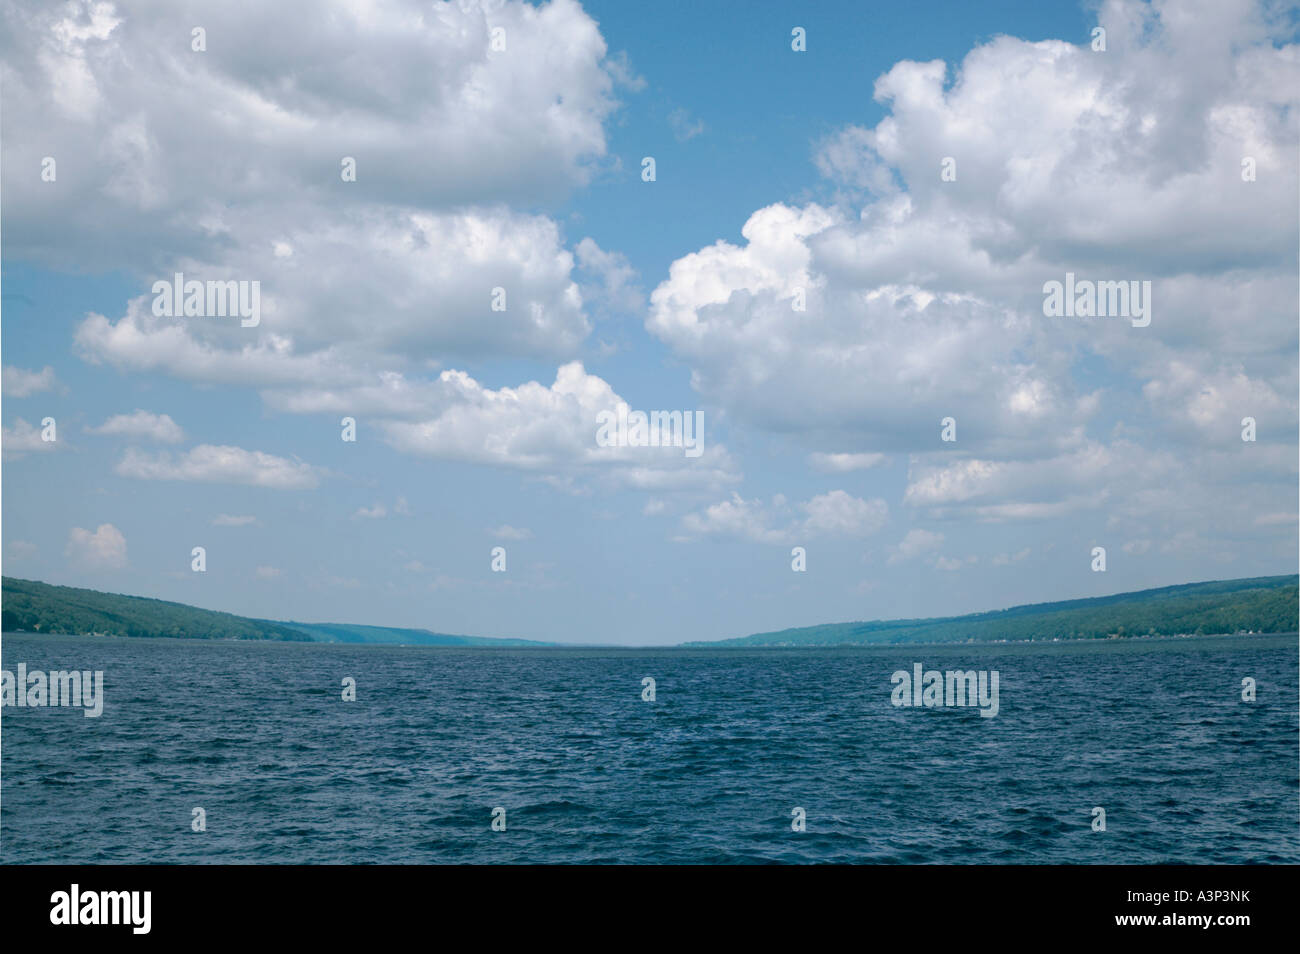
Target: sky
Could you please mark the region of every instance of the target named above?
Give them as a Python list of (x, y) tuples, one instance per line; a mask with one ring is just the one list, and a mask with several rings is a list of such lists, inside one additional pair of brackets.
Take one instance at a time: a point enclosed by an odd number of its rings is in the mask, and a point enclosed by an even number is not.
[[(255, 4), (0, 1), (0, 130), (3, 572), (10, 576), (166, 599), (263, 618), (363, 623), (590, 644), (661, 645), (846, 620), (947, 615), (1195, 581), (1297, 572), (1299, 7), (1273, 2), (938, 3), (298, 2)], [(257, 316), (161, 315), (156, 283), (258, 282)], [(700, 450), (602, 438), (599, 421), (620, 408), (703, 420)], [(1047, 314), (1052, 282), (1125, 282), (1103, 314)]]

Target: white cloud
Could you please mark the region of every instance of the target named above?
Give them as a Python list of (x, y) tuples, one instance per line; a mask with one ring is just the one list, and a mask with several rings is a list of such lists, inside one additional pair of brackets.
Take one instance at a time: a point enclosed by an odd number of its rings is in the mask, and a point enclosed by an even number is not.
[(607, 58), (605, 64), (606, 69), (618, 85), (622, 86), (633, 92), (639, 92), (644, 90), (647, 84), (646, 79), (634, 70), (625, 51), (620, 52)]
[(734, 491), (729, 499), (707, 506), (703, 512), (687, 514), (682, 521), (683, 530), (690, 536), (706, 536), (725, 539), (738, 539), (761, 543), (783, 543), (788, 539), (784, 531), (771, 526), (774, 519), (773, 511), (786, 510), (784, 498), (775, 498), (771, 508), (766, 508), (760, 500), (746, 500)]
[(138, 409), (130, 414), (118, 414), (109, 418), (97, 428), (87, 428), (87, 433), (145, 439), (163, 443), (178, 443), (184, 439), (184, 432), (168, 414), (156, 414)]
[(532, 538), (532, 532), (526, 528), (516, 528), (508, 524), (504, 524), (499, 527), (492, 529), (488, 531), (490, 535), (498, 539), (520, 541), (527, 540)]
[(888, 564), (894, 564), (909, 560), (938, 548), (945, 540), (944, 534), (916, 528), (909, 531), (891, 553), (887, 560)]
[(18, 398), (28, 397), (33, 394), (52, 389), (56, 383), (54, 372), (51, 366), (45, 366), (39, 373), (12, 366), (4, 366), (0, 373), (3, 395)]
[(256, 517), (251, 515), (234, 515), (220, 514), (212, 519), (212, 526), (221, 526), (234, 527), (255, 525), (259, 522)]
[[(591, 329), (577, 272), (582, 271), (598, 308), (638, 309), (642, 300), (625, 257), (586, 242), (580, 267), (551, 217), (517, 210), (550, 206), (613, 162), (606, 157), (605, 124), (617, 107), (615, 89), (644, 87), (623, 54), (610, 58), (597, 24), (574, 0), (535, 4), (505, 0), (434, 5), (395, 0), (357, 6), (342, 0), (217, 10), (186, 0), (138, 14), (129, 3), (49, 7), (23, 0), (0, 9), (0, 79), (13, 101), (4, 118), (16, 152), (5, 165), (7, 253), (57, 267), (134, 269), (141, 289), (117, 316), (89, 313), (76, 332), (76, 350), (84, 359), (133, 373), (156, 372), (198, 384), (256, 387), (271, 409), (313, 414), (357, 397), (347, 412), (415, 414), (438, 389), (414, 374), (427, 368), (430, 356), (572, 358)], [(258, 281), (262, 296), (262, 323), (155, 318), (151, 285), (178, 271), (193, 279)], [(36, 196), (11, 177), (48, 153), (61, 159), (59, 185)], [(64, 218), (82, 223), (75, 237), (50, 241), (47, 223)], [(190, 51), (190, 28), (199, 21), (209, 33), (207, 53)], [(94, 175), (70, 175), (66, 157), (85, 157)], [(490, 29), (504, 28), (508, 52), (490, 50)], [(342, 157), (356, 158), (356, 182), (340, 178)], [(505, 311), (490, 307), (497, 287), (505, 290)], [(250, 146), (258, 153), (255, 169), (245, 162)]]
[(584, 286), (584, 297), (597, 303), (610, 312), (640, 312), (644, 305), (644, 296), (640, 287), (636, 284), (637, 272), (622, 253), (603, 250), (592, 238), (588, 237), (581, 240), (574, 250), (581, 270), (595, 281)]
[(841, 473), (872, 468), (886, 461), (888, 456), (880, 453), (831, 453), (816, 452), (809, 455), (809, 463), (816, 471), (832, 473)]
[(267, 565), (259, 565), (255, 571), (258, 578), (267, 580), (279, 578), (283, 573), (282, 569)]
[[(766, 505), (760, 500), (747, 500), (734, 492), (729, 499), (707, 506), (703, 511), (689, 513), (681, 520), (686, 537), (709, 537), (775, 544), (796, 543), (813, 537), (828, 536), (860, 537), (869, 535), (879, 530), (888, 521), (888, 506), (882, 499), (862, 500), (839, 489), (812, 498), (792, 507), (783, 495), (777, 495)], [(806, 515), (799, 520), (798, 513)]]
[(204, 444), (178, 455), (162, 452), (153, 455), (129, 448), (114, 469), (120, 476), (151, 480), (175, 480), (245, 485), (279, 489), (309, 489), (318, 486), (320, 476), (318, 469), (299, 460), (291, 460), (258, 451), (250, 451), (234, 446), (217, 446)]
[(1221, 361), (1209, 367), (1194, 367), (1183, 361), (1171, 357), (1157, 372), (1160, 376), (1149, 381), (1143, 386), (1143, 395), (1172, 425), (1195, 430), (1211, 440), (1239, 437), (1243, 418), (1249, 416), (1276, 430), (1280, 428), (1291, 430), (1292, 416), (1289, 400), (1275, 390), (1276, 385), (1248, 376), (1240, 366), (1228, 367)]
[(999, 554), (993, 557), (991, 562), (995, 566), (1006, 566), (1016, 562), (1020, 562), (1029, 556), (1032, 548), (1026, 547), (1013, 554)]
[(812, 498), (798, 506), (807, 514), (802, 531), (814, 535), (828, 534), (833, 535), (864, 536), (878, 531), (888, 521), (888, 507), (881, 499), (865, 500), (853, 496), (842, 490), (836, 490)]
[(0, 430), (0, 445), (3, 449), (4, 459), (18, 459), (30, 452), (47, 452), (57, 449), (59, 441), (46, 441), (42, 439), (42, 428), (35, 427), (22, 418), (16, 418), (12, 427), (6, 427)]
[(1101, 504), (1111, 496), (1111, 486), (1126, 478), (1144, 483), (1175, 468), (1174, 458), (1166, 452), (1144, 450), (1124, 440), (1105, 445), (1090, 441), (1077, 449), (1052, 458), (1024, 461), (998, 461), (966, 457), (945, 463), (942, 455), (931, 455), (913, 463), (903, 501), (910, 506), (927, 508), (932, 516), (943, 517), (959, 511), (983, 520), (1047, 517)]
[(676, 108), (668, 116), (669, 125), (672, 130), (674, 137), (678, 142), (685, 142), (705, 132), (705, 125), (703, 121), (692, 117), (689, 111), (683, 108)]
[(681, 447), (603, 447), (597, 444), (598, 415), (603, 411), (615, 411), (623, 401), (603, 378), (587, 373), (579, 361), (559, 367), (553, 386), (528, 382), (516, 388), (488, 389), (463, 371), (443, 371), (422, 420), (384, 420), (378, 423), (386, 441), (402, 452), (437, 458), (463, 460), (543, 473), (562, 479), (593, 476), (624, 486), (651, 489), (691, 486), (713, 486), (738, 479), (726, 447), (705, 439), (700, 457), (686, 458)]
[[(134, 3), (10, 4), (4, 8), (0, 44), (10, 162), (6, 162), (6, 249), (87, 267), (136, 266), (153, 251), (193, 250), (252, 239), (270, 249), (263, 227), (246, 231), (250, 214), (259, 222), (302, 221), (301, 210), (324, 201), (343, 209), (411, 202), (427, 209), (510, 202), (532, 206), (586, 182), (606, 153), (604, 122), (616, 107), (615, 83), (636, 84), (625, 59), (610, 60), (596, 22), (571, 0), (539, 6), (508, 0), (429, 5), (408, 0), (359, 4), (294, 0), (256, 7), (216, 7), (193, 0), (180, 0), (138, 11)], [(11, 169), (39, 168), (42, 155), (93, 161), (95, 176), (60, 175), (57, 190), (10, 189)], [(75, 219), (81, 224), (76, 235), (51, 243), (40, 222)], [(208, 31), (208, 51), (192, 53), (190, 29), (199, 23)], [(339, 163), (347, 155), (357, 159), (357, 182), (342, 182)], [(506, 30), (507, 52), (489, 50), (492, 27)], [(250, 144), (257, 144), (256, 170), (246, 162)]]
[[(1190, 508), (1176, 516), (1166, 488), (1172, 479), (1187, 496), (1212, 501), (1221, 478), (1201, 465), (1207, 457), (1239, 458), (1241, 417), (1257, 416), (1262, 436), (1294, 454), (1297, 408), (1294, 249), (1297, 201), (1295, 112), (1300, 108), (1300, 56), (1288, 22), (1251, 3), (1142, 4), (1108, 0), (1097, 17), (1108, 32), (1108, 52), (1096, 55), (1086, 45), (997, 37), (972, 50), (959, 64), (900, 62), (878, 80), (874, 93), (886, 116), (872, 128), (847, 127), (824, 140), (816, 160), (836, 190), (832, 201), (760, 207), (744, 222), (741, 245), (723, 240), (678, 258), (653, 293), (646, 327), (690, 367), (693, 386), (734, 423), (816, 447), (863, 447), (914, 455), (905, 501), (938, 517), (964, 515), (986, 520), (1032, 519), (1153, 500), (1163, 519), (1195, 520)], [(1152, 281), (1153, 321), (1146, 329), (1121, 321), (1044, 318), (1042, 285), (1069, 272), (1083, 278)], [(1270, 473), (1251, 488), (1257, 505), (1280, 511), (1295, 492)], [(940, 419), (957, 418), (957, 444), (939, 442)], [(1241, 156), (1256, 158), (1258, 180), (1241, 181)], [(956, 159), (957, 181), (941, 181), (940, 159)], [(812, 456), (814, 468), (836, 469), (835, 455)], [(1252, 468), (1273, 465), (1269, 453), (1251, 457)]]
[[(962, 289), (956, 280), (936, 288), (905, 280), (906, 266), (898, 261), (889, 267), (894, 277), (864, 280), (848, 274), (849, 263), (834, 260), (893, 248), (897, 237), (860, 235), (863, 226), (840, 210), (776, 205), (755, 212), (741, 231), (749, 244), (739, 248), (723, 241), (673, 262), (669, 278), (652, 293), (648, 327), (691, 365), (695, 387), (743, 423), (824, 443), (863, 443), (889, 450), (932, 448), (937, 441), (941, 417), (957, 414), (962, 441), (1042, 446), (1084, 419), (1090, 409), (1070, 387), (1064, 354), (1041, 343), (1043, 328), (999, 301)], [(896, 228), (886, 214), (876, 228), (886, 234)], [(802, 289), (807, 311), (793, 308)], [(928, 235), (915, 244), (927, 247), (935, 238)]]
[(372, 507), (363, 507), (358, 509), (353, 515), (353, 519), (377, 519), (384, 518), (387, 514), (387, 510), (383, 503), (377, 503)]
[(103, 523), (93, 532), (76, 526), (71, 530), (65, 553), (72, 562), (85, 568), (95, 570), (124, 568), (127, 564), (127, 545), (123, 535), (113, 524)]
[[(116, 321), (90, 314), (78, 329), (76, 341), (83, 358), (131, 370), (156, 370), (187, 380), (209, 383), (246, 382), (267, 385), (325, 380), (349, 381), (404, 366), (410, 353), (436, 351), (465, 355), (565, 356), (573, 353), (590, 331), (579, 288), (572, 275), (576, 263), (551, 219), (498, 208), (455, 212), (371, 210), (345, 222), (332, 210), (328, 221), (309, 220), (292, 231), (293, 257), (275, 258), (262, 243), (222, 248), (220, 256), (174, 259), (167, 270), (145, 277), (142, 292)], [(260, 282), (261, 324), (244, 329), (238, 320), (162, 318), (153, 315), (153, 281), (172, 282), (174, 269), (190, 279), (234, 279)], [(504, 291), (504, 310), (493, 310), (495, 288)], [(338, 377), (319, 377), (342, 364), (352, 369)]]

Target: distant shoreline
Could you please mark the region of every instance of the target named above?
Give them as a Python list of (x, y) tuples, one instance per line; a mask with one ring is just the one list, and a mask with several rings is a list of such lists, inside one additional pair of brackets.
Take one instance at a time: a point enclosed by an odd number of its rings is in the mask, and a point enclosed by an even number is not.
[(972, 650), (991, 648), (1058, 647), (1073, 646), (1119, 646), (1196, 641), (1232, 641), (1242, 644), (1263, 641), (1274, 643), (1268, 648), (1277, 648), (1276, 640), (1294, 639), (1300, 649), (1300, 632), (1143, 635), (1096, 638), (1004, 640), (988, 640), (953, 642), (855, 643), (815, 645), (747, 645), (723, 641), (713, 644), (695, 642), (683, 644), (653, 645), (590, 644), (466, 645), (431, 645), (396, 643), (358, 643), (189, 637), (126, 636), (99, 634), (51, 633), (17, 630), (0, 633), (0, 639), (11, 637), (28, 637), (88, 640), (150, 641), (195, 644), (228, 644), (325, 648), (403, 649), (472, 651), (600, 651), (645, 652), (688, 651), (741, 653), (746, 652), (810, 652), (836, 650), (887, 650), (923, 652), (930, 650)]
[[(942, 617), (882, 619), (792, 627), (717, 640), (686, 640), (673, 648), (834, 648), (864, 646), (949, 646), (1120, 642), (1216, 635), (1287, 635), (1300, 629), (1300, 576), (1280, 575), (1182, 584), (1108, 595), (1021, 605), (997, 610)], [(250, 618), (169, 601), (4, 577), (0, 629), (9, 632), (57, 633), (169, 639), (494, 648), (587, 648), (596, 645), (448, 633), (422, 628)]]

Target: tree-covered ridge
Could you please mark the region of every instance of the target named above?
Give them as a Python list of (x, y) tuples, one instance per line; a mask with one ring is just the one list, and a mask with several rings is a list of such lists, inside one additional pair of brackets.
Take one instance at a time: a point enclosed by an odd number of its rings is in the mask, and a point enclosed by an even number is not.
[(1188, 584), (1079, 600), (1020, 606), (997, 611), (955, 617), (828, 624), (758, 634), (715, 642), (687, 644), (721, 646), (825, 646), (865, 644), (939, 643), (1106, 638), (1116, 636), (1158, 636), (1296, 632), (1300, 592), (1297, 575), (1290, 575)]
[(273, 622), (249, 619), (226, 613), (201, 609), (183, 604), (148, 598), (115, 594), (4, 577), (2, 582), (3, 602), (0, 611), (0, 626), (5, 631), (25, 630), (48, 633), (180, 638), (312, 641), (308, 634)]
[(212, 639), (242, 639), (443, 646), (487, 646), (512, 647), (547, 644), (524, 640), (442, 634), (424, 630), (351, 624), (286, 622), (242, 617), (162, 600), (114, 594), (5, 577), (3, 583), (2, 629), (9, 632), (22, 630), (43, 633)]

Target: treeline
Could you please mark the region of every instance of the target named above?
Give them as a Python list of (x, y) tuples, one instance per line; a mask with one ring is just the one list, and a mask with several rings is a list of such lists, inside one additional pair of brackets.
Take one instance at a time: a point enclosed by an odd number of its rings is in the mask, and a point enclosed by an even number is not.
[(311, 641), (309, 634), (271, 622), (245, 618), (227, 613), (205, 610), (177, 603), (141, 597), (129, 596), (3, 577), (0, 625), (5, 632), (20, 631), (78, 635), (87, 634), (139, 637)]
[(1098, 639), (1116, 636), (1124, 637), (1296, 632), (1300, 592), (1295, 575), (1180, 585), (1097, 598), (1025, 606), (959, 617), (828, 624), (753, 635), (707, 645), (754, 646), (823, 646), (865, 644), (931, 643), (1006, 640)]

